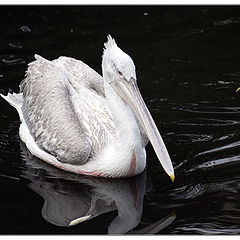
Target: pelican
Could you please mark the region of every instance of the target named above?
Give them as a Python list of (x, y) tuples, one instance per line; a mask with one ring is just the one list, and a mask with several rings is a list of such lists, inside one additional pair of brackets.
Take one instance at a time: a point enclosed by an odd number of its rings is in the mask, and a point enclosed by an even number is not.
[(21, 123), (19, 130), (20, 138), (26, 145), (31, 154), (61, 169), (80, 174), (114, 178), (129, 177), (139, 174), (144, 171), (146, 164), (146, 153), (145, 148), (149, 139), (163, 168), (173, 181), (175, 177), (173, 167), (167, 150), (160, 134), (146, 106), (138, 88), (134, 63), (130, 56), (121, 50), (109, 34), (104, 47), (102, 59), (102, 77), (82, 61), (67, 57), (60, 57), (50, 62), (39, 55), (35, 55), (36, 60), (30, 63), (24, 79), (20, 84), (20, 92), (1, 96), (18, 111)]

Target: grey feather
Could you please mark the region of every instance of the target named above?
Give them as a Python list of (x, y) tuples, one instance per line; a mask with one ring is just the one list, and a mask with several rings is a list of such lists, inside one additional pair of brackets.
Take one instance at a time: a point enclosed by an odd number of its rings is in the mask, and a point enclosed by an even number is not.
[(34, 138), (39, 147), (57, 157), (58, 160), (74, 164), (82, 164), (88, 160), (92, 150), (92, 145), (87, 136), (84, 128), (74, 110), (71, 97), (73, 89), (70, 84), (66, 75), (60, 68), (51, 62), (39, 57), (38, 56), (36, 61), (31, 63), (28, 69), (26, 78), (20, 85), (20, 89), (23, 93), (24, 101), (22, 108), (23, 115), (31, 134)]

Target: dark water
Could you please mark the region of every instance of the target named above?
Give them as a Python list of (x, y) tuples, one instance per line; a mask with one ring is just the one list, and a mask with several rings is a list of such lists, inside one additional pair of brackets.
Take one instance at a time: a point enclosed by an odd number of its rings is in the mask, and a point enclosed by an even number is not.
[[(58, 170), (29, 155), (24, 145), (20, 142), (18, 134), (19, 121), (16, 110), (0, 99), (0, 187), (1, 191), (0, 206), (0, 233), (65, 233), (82, 234), (131, 233), (187, 234), (239, 234), (240, 227), (240, 95), (234, 91), (240, 86), (240, 7), (168, 7), (164, 6), (152, 7), (143, 6), (135, 7), (85, 7), (79, 6), (63, 7), (10, 7), (0, 6), (0, 88), (6, 92), (10, 89), (16, 92), (29, 62), (33, 61), (33, 55), (37, 53), (49, 59), (53, 59), (63, 55), (74, 57), (82, 60), (100, 73), (102, 48), (108, 33), (115, 37), (120, 47), (132, 56), (135, 62), (140, 89), (167, 146), (175, 169), (176, 179), (173, 184), (163, 171), (150, 145), (147, 148), (147, 169), (142, 175), (129, 179), (112, 180), (84, 177)], [(73, 227), (67, 227), (71, 220), (86, 215), (91, 216), (88, 220)]]

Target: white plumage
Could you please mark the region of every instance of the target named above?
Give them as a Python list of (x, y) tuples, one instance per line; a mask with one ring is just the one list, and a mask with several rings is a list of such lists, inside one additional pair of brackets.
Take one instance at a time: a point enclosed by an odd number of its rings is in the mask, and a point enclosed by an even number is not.
[(32, 154), (45, 161), (64, 170), (82, 174), (109, 177), (123, 177), (132, 176), (140, 173), (144, 170), (146, 163), (145, 144), (150, 140), (159, 159), (164, 169), (173, 181), (174, 175), (172, 164), (162, 139), (137, 87), (136, 80), (135, 66), (131, 58), (118, 47), (114, 40), (108, 35), (108, 41), (105, 46), (102, 65), (103, 77), (81, 61), (67, 57), (61, 57), (53, 61), (49, 61), (35, 54), (36, 61), (30, 63), (25, 78), (20, 85), (20, 94), (0, 95), (17, 109), (21, 121), (20, 130), (20, 137)]

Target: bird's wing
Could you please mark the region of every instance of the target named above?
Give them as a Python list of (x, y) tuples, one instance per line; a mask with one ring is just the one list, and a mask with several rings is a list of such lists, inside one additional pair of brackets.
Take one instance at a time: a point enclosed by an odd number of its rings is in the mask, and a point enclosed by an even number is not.
[(64, 72), (68, 79), (71, 84), (77, 92), (81, 92), (83, 86), (86, 88), (93, 90), (98, 94), (105, 97), (104, 86), (103, 78), (95, 71), (86, 64), (79, 60), (74, 59), (69, 57), (62, 56), (57, 59), (52, 61), (56, 66), (57, 66)]
[(92, 145), (93, 151), (90, 153), (93, 154), (103, 148), (105, 144), (109, 141), (111, 141), (110, 138), (115, 136), (116, 131), (116, 127), (113, 121), (111, 113), (106, 102), (104, 87), (104, 82), (102, 77), (95, 71), (87, 65), (81, 61), (73, 58), (67, 57), (60, 57), (52, 62), (57, 66), (63, 71), (67, 78), (71, 86), (74, 90), (71, 97), (76, 113), (81, 124), (84, 128), (85, 133)]
[[(82, 73), (81, 69), (78, 69), (78, 74), (73, 72), (69, 75), (66, 73), (71, 71), (60, 67), (60, 65), (36, 55), (36, 61), (30, 63), (27, 72), (26, 77), (20, 85), (20, 89), (23, 93), (24, 101), (22, 108), (23, 116), (30, 132), (38, 146), (56, 157), (60, 161), (75, 164), (83, 164), (88, 160), (93, 150), (93, 143), (91, 137), (88, 136), (88, 132), (92, 129), (87, 130), (82, 121), (87, 122), (89, 109), (84, 104), (86, 101), (85, 96), (89, 90), (83, 87), (87, 80), (83, 78), (90, 74), (94, 79), (94, 75), (101, 80), (101, 75), (88, 73), (89, 67), (85, 64), (81, 67), (86, 74), (81, 75)], [(101, 99), (105, 99), (102, 95), (101, 86), (99, 92), (93, 93)], [(75, 74), (75, 78), (68, 78), (71, 74)], [(78, 83), (74, 80), (78, 78)], [(83, 102), (80, 101), (82, 97)]]

